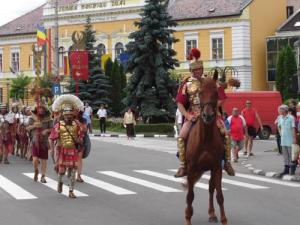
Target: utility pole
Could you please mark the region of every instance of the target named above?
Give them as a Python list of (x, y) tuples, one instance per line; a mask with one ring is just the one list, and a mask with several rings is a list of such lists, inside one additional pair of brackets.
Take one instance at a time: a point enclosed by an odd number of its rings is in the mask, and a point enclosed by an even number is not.
[(58, 0), (55, 0), (55, 50), (54, 48), (55, 54), (55, 76), (59, 77), (59, 31), (58, 18), (59, 20), (58, 13), (58, 9), (59, 3), (58, 5)]

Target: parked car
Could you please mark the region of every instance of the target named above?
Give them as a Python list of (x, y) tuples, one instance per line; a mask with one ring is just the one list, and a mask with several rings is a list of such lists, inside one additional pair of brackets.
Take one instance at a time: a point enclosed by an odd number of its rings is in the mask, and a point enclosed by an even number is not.
[[(276, 91), (250, 91), (248, 92), (234, 92), (226, 93), (228, 97), (224, 105), (224, 111), (230, 115), (233, 107), (237, 107), (240, 111), (245, 108), (245, 104), (246, 100), (250, 100), (252, 102), (252, 106), (257, 110), (262, 122), (264, 130), (257, 129), (257, 134), (260, 139), (269, 139), (271, 134), (275, 134), (276, 130), (276, 126), (275, 126), (274, 122), (278, 115), (278, 108), (282, 103), (282, 99), (280, 93)], [(256, 124), (256, 128), (259, 128), (258, 124)]]

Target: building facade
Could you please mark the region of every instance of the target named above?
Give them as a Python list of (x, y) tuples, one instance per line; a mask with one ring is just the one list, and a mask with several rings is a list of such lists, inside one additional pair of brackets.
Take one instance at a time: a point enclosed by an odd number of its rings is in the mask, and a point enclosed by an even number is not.
[[(268, 80), (266, 74), (266, 38), (274, 33), (276, 29), (286, 19), (286, 0), (276, 0), (276, 4), (271, 0), (168, 0), (168, 12), (178, 24), (174, 36), (180, 40), (172, 46), (177, 52), (177, 57), (181, 65), (176, 69), (176, 73), (183, 74), (188, 73), (188, 62), (186, 58), (187, 54), (192, 47), (200, 48), (206, 73), (216, 66), (222, 67), (233, 66), (237, 72), (236, 76), (241, 80), (242, 85), (240, 90), (268, 90)], [(64, 60), (72, 43), (72, 32), (83, 30), (87, 16), (91, 18), (94, 30), (96, 31), (97, 43), (96, 43), (99, 54), (110, 54), (113, 59), (118, 58), (126, 49), (126, 44), (130, 41), (128, 35), (136, 29), (133, 22), (140, 19), (140, 14), (145, 3), (145, 0), (61, 0), (58, 7), (59, 41), (59, 61), (60, 73), (63, 74)], [(19, 18), (5, 25), (0, 28), (0, 87), (2, 91), (2, 103), (6, 100), (5, 96), (8, 79), (17, 76), (11, 71), (22, 71), (30, 76), (34, 75), (31, 46), (35, 42), (36, 24), (41, 23), (52, 32), (51, 42), (54, 47), (54, 30), (56, 18), (54, 4), (54, 0), (49, 0), (46, 4)], [(54, 53), (51, 57), (51, 65), (55, 63)]]

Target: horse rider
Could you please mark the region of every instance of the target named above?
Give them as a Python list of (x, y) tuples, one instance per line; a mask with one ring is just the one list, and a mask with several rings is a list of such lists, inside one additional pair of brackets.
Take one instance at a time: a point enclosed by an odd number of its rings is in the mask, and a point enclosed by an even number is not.
[[(201, 113), (200, 99), (201, 83), (200, 81), (203, 74), (203, 62), (199, 59), (202, 53), (196, 48), (192, 49), (188, 59), (193, 60), (190, 65), (191, 76), (184, 80), (180, 86), (178, 92), (176, 99), (178, 108), (182, 114), (185, 118), (185, 120), (177, 140), (178, 150), (178, 154), (180, 162), (180, 167), (174, 177), (183, 177), (187, 175), (186, 166), (186, 158), (185, 143), (191, 127), (193, 123), (197, 120)], [(230, 175), (234, 175), (234, 171), (228, 159), (225, 159), (224, 170)], [(223, 133), (225, 129), (225, 125), (221, 123), (218, 118), (217, 124), (219, 128), (221, 133)], [(230, 145), (230, 141), (226, 141), (226, 145)], [(230, 148), (225, 148), (225, 151), (230, 151)]]

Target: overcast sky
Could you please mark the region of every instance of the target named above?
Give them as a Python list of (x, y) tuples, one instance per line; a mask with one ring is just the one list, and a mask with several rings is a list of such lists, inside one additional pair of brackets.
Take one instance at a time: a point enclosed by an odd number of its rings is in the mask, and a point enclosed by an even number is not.
[(24, 14), (30, 11), (46, 2), (46, 0), (0, 0), (1, 5), (0, 10), (0, 26)]

